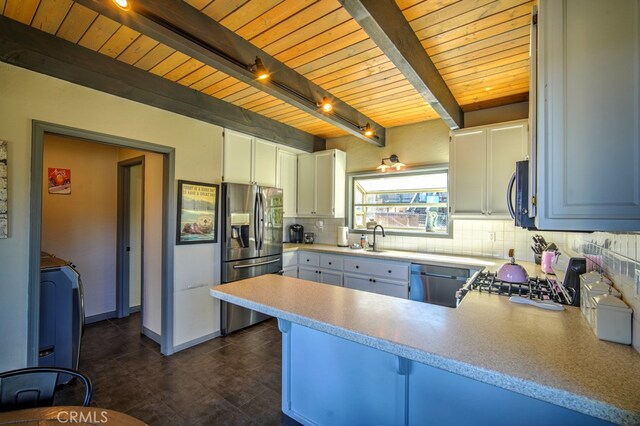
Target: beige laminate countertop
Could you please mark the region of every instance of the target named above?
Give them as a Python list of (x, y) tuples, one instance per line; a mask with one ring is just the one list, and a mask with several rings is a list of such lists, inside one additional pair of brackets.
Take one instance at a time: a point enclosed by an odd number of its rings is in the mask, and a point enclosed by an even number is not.
[(568, 307), (563, 311), (551, 311), (509, 302), (507, 297), (475, 292), (468, 293), (458, 309), (454, 309), (275, 275), (266, 275), (211, 288), (212, 296), (391, 353), (619, 424), (640, 425), (640, 354), (631, 347), (597, 340), (577, 307)]

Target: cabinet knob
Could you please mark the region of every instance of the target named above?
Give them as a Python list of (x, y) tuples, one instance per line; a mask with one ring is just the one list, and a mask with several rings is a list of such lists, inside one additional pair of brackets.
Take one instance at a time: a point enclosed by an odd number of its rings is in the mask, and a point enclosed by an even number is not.
[(329, 265), (332, 265), (332, 262), (328, 262)]
[(311, 259), (306, 259), (307, 262), (311, 261), (309, 260)]
[(373, 279), (369, 278), (369, 282), (372, 282), (372, 280)]
[(374, 283), (377, 281), (374, 279), (370, 280)]
[(359, 269), (359, 265), (356, 265), (356, 269)]
[(388, 270), (388, 273), (392, 273), (392, 270)]

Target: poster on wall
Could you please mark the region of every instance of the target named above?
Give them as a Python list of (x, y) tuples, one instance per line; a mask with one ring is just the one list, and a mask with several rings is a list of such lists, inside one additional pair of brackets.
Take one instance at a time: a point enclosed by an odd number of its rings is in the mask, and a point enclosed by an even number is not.
[(8, 157), (7, 150), (7, 141), (0, 141), (0, 239), (6, 239), (8, 236), (8, 168), (7, 161)]
[(54, 168), (48, 168), (48, 194), (61, 194), (66, 195), (71, 194), (71, 173), (70, 169)]
[(178, 180), (178, 196), (177, 239), (176, 244), (217, 243), (217, 228), (216, 230), (217, 215), (218, 185)]

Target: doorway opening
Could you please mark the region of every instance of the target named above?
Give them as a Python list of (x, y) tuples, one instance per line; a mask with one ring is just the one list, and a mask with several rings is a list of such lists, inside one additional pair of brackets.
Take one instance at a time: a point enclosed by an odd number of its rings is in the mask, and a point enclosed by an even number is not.
[[(173, 241), (172, 237), (175, 217), (174, 186), (174, 148), (42, 122), (34, 121), (32, 134), (30, 246), (28, 365), (38, 365), (40, 290), (40, 251), (44, 249), (41, 239), (43, 232), (43, 192), (47, 191), (48, 179), (44, 174), (49, 166), (64, 168), (64, 164), (44, 164), (45, 140), (49, 135), (78, 139), (90, 146), (102, 149), (109, 148), (118, 152), (111, 171), (111, 184), (113, 192), (113, 204), (111, 210), (112, 218), (106, 220), (97, 218), (105, 212), (100, 204), (102, 197), (96, 198), (86, 214), (86, 233), (75, 232), (73, 238), (88, 251), (97, 246), (89, 235), (93, 231), (114, 240), (110, 247), (112, 259), (112, 271), (128, 270), (130, 276), (139, 276), (140, 284), (149, 277), (156, 287), (142, 285), (139, 291), (130, 285), (126, 292), (115, 284), (118, 280), (113, 272), (111, 292), (104, 299), (113, 301), (110, 309), (95, 309), (98, 320), (101, 312), (110, 317), (122, 316), (136, 310), (136, 306), (152, 305), (143, 309), (143, 314), (149, 316), (156, 326), (154, 332), (144, 334), (160, 343), (161, 352), (166, 355), (173, 354)], [(118, 176), (121, 162), (130, 183), (141, 180), (136, 175), (148, 175), (152, 172), (148, 158), (153, 158), (156, 166), (155, 171), (147, 182), (157, 182), (155, 198), (156, 203), (150, 211), (160, 212), (147, 221), (141, 220), (127, 230), (138, 235), (139, 256), (151, 255), (154, 259), (138, 262), (134, 268), (116, 267), (120, 244), (116, 244), (116, 239), (120, 240), (119, 225), (126, 229), (124, 222), (119, 221), (117, 196), (119, 184)], [(84, 189), (86, 195), (106, 176), (99, 176), (90, 169), (81, 174), (71, 174), (71, 188), (69, 196), (57, 195), (57, 201), (69, 205), (74, 195), (80, 195)], [(127, 192), (138, 191), (138, 211), (131, 213), (131, 200), (129, 200), (129, 214), (141, 218), (145, 216), (140, 197), (146, 196), (138, 182), (136, 191), (131, 186)], [(144, 250), (143, 239), (154, 237), (147, 254)], [(75, 209), (55, 209), (56, 214), (70, 214)], [(155, 269), (150, 273), (140, 265), (152, 264)], [(152, 297), (142, 295), (152, 290), (156, 293)], [(139, 294), (140, 303), (135, 304), (135, 294)], [(152, 232), (143, 233), (144, 226)], [(145, 161), (140, 164), (140, 157), (145, 157)], [(76, 163), (77, 172), (82, 168)], [(110, 221), (106, 229), (102, 229)], [(82, 265), (78, 264), (82, 273)]]
[[(145, 156), (141, 156), (118, 162), (118, 188), (117, 201), (118, 205), (116, 261), (116, 306), (117, 316), (121, 318), (129, 316), (130, 312), (138, 312), (143, 310), (144, 256), (144, 218)], [(141, 321), (141, 332), (143, 328), (144, 321)], [(143, 318), (144, 313), (140, 313)]]

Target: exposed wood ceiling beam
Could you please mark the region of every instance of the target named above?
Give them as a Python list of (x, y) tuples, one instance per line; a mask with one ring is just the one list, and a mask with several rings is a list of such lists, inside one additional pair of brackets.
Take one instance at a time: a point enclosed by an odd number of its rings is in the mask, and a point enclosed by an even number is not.
[[(378, 146), (385, 146), (385, 128), (290, 68), (183, 1), (165, 0), (136, 0), (128, 12), (121, 11), (109, 0), (76, 0), (81, 4), (126, 26), (144, 34), (183, 53), (286, 102), (363, 140)], [(254, 62), (256, 57), (260, 58), (271, 74), (271, 79), (257, 81), (255, 74), (247, 68)], [(331, 99), (334, 109), (332, 113), (322, 113), (315, 104), (326, 96)], [(365, 126), (368, 122), (374, 130), (377, 137), (373, 138), (364, 135), (359, 127)]]
[(396, 66), (452, 130), (463, 127), (464, 116), (462, 110), (414, 32), (394, 0), (339, 0), (343, 6), (361, 26), (369, 36)]
[(326, 149), (324, 139), (188, 88), (88, 49), (83, 48), (47, 33), (37, 30), (0, 15), (0, 61), (28, 69), (87, 87), (207, 122), (247, 133), (309, 152)]

